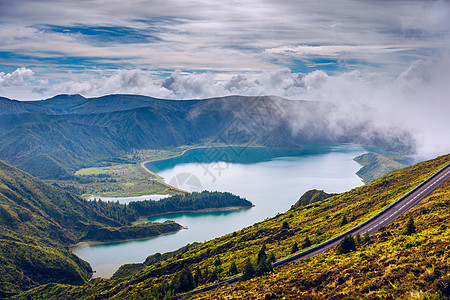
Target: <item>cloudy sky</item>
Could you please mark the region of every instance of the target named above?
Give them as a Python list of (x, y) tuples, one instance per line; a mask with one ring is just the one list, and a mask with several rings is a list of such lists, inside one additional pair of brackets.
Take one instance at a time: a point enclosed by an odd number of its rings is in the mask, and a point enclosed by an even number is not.
[(252, 0), (196, 1), (174, 0), (80, 0), (76, 1), (30, 0), (0, 0), (0, 96), (22, 100), (46, 98), (61, 93), (79, 93), (85, 96), (97, 96), (112, 93), (134, 93), (165, 98), (180, 99), (210, 97), (231, 94), (273, 94), (294, 99), (328, 96), (316, 91), (325, 81), (349, 79), (356, 82), (378, 80), (382, 78), (397, 79), (415, 65), (436, 63), (449, 52), (449, 34), (450, 6), (448, 1), (384, 0), (295, 1), (291, 0), (256, 1)]

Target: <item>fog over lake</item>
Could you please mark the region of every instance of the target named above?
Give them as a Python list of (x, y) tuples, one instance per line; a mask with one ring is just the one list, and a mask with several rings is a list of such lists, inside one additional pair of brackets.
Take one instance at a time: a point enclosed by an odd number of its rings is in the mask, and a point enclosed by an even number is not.
[[(164, 221), (169, 219), (189, 228), (176, 233), (143, 240), (119, 242), (79, 246), (73, 250), (74, 253), (91, 264), (95, 277), (110, 277), (122, 264), (143, 262), (147, 256), (158, 252), (162, 253), (175, 250), (189, 243), (206, 241), (230, 233), (288, 210), (305, 191), (312, 189), (321, 189), (331, 193), (343, 192), (363, 184), (360, 178), (355, 174), (361, 166), (352, 159), (357, 156), (367, 152), (366, 148), (356, 145), (338, 145), (334, 146), (305, 146), (301, 149), (238, 148), (203, 149), (191, 150), (183, 156), (147, 165), (165, 179), (166, 183), (175, 184), (182, 189), (194, 191), (200, 190), (227, 191), (248, 199), (256, 206), (251, 209), (236, 211), (169, 214), (148, 218), (152, 221)], [(225, 156), (229, 162), (220, 162)], [(216, 155), (211, 160), (213, 151)]]

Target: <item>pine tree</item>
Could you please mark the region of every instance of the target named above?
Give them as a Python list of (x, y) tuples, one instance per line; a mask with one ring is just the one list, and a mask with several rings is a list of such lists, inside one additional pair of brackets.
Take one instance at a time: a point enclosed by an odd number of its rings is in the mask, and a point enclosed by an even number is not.
[(303, 250), (304, 249), (310, 247), (312, 244), (308, 236), (306, 236), (301, 246)]
[(282, 223), (282, 227), (281, 230), (289, 230), (290, 228), (290, 227), (287, 221), (285, 221)]
[(273, 270), (272, 265), (268, 259), (266, 253), (265, 254), (266, 247), (264, 243), (263, 245), (258, 253), (257, 258), (257, 263), (255, 272), (257, 276), (259, 276), (270, 272)]
[(229, 275), (234, 275), (239, 273), (239, 272), (236, 265), (234, 261), (233, 261), (230, 266), (229, 271)]
[(243, 281), (253, 278), (255, 274), (255, 270), (252, 263), (248, 257), (247, 259), (244, 268), (243, 274), (241, 278), (242, 282)]
[(217, 267), (221, 265), (222, 264), (220, 259), (221, 258), (217, 257), (214, 263), (215, 266)]
[(179, 292), (185, 292), (190, 290), (194, 288), (195, 287), (194, 283), (194, 279), (191, 272), (187, 266), (184, 266), (184, 267), (173, 279), (171, 284), (174, 291), (178, 293)]
[(210, 277), (209, 277), (208, 281), (211, 282), (217, 281), (219, 279), (218, 274), (219, 273), (216, 267), (211, 273)]
[(405, 229), (403, 233), (405, 235), (411, 235), (415, 233), (416, 233), (416, 227), (414, 223), (414, 219), (411, 215), (408, 221)]
[(355, 241), (357, 245), (361, 245), (362, 243), (362, 239), (360, 234), (359, 231), (355, 237)]
[(267, 259), (266, 252), (265, 254), (266, 247), (264, 242), (263, 244), (259, 252), (258, 251), (257, 259), (257, 263), (261, 263), (260, 262)]
[(356, 249), (354, 238), (349, 234), (350, 235), (346, 235), (341, 241), (338, 247), (338, 254), (345, 254), (351, 251), (355, 251)]
[(204, 279), (205, 283), (210, 275), (209, 269), (208, 266), (206, 266), (205, 271), (203, 273), (203, 281)]
[(298, 246), (297, 242), (295, 242), (291, 249), (291, 254), (293, 254), (297, 252), (298, 252), (299, 249)]
[(203, 283), (203, 278), (202, 273), (199, 267), (197, 266), (195, 270), (194, 276), (194, 280), (197, 286), (198, 285), (199, 285)]
[(369, 234), (367, 230), (366, 233), (364, 235), (364, 244), (365, 244), (369, 243), (371, 239)]
[(341, 227), (349, 223), (348, 222), (348, 221), (345, 215), (344, 215), (341, 221), (340, 225)]

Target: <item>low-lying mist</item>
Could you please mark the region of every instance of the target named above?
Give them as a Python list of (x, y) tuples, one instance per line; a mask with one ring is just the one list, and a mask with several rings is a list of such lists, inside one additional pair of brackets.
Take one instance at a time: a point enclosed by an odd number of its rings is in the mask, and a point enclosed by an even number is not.
[(322, 134), (338, 137), (349, 130), (360, 130), (359, 134), (362, 141), (382, 139), (402, 143), (409, 143), (419, 160), (450, 152), (448, 114), (450, 110), (450, 60), (448, 55), (440, 55), (434, 60), (416, 60), (405, 70), (394, 75), (377, 72), (352, 71), (331, 74), (318, 70), (307, 74), (293, 73), (288, 69), (282, 69), (257, 73), (230, 74), (194, 73), (184, 73), (178, 70), (166, 78), (157, 80), (151, 72), (140, 70), (120, 70), (110, 76), (79, 82), (64, 82), (39, 91), (43, 97), (63, 93), (74, 94), (78, 93), (88, 97), (117, 93), (139, 94), (168, 99), (195, 99), (234, 95), (258, 96), (263, 95), (272, 95), (294, 100), (320, 101), (334, 104), (334, 109), (318, 117), (303, 110), (289, 110), (287, 113), (292, 131), (315, 127), (313, 122), (322, 123)]
[[(371, 123), (373, 129), (378, 132), (383, 132), (387, 135), (394, 134), (401, 131), (410, 133), (415, 142), (415, 154), (422, 158), (426, 158), (450, 152), (450, 126), (448, 122), (450, 109), (450, 64), (448, 59), (431, 62), (420, 60), (416, 61), (406, 70), (396, 77), (383, 76), (375, 73), (363, 75), (359, 72), (346, 73), (336, 76), (329, 76), (323, 72), (319, 71), (304, 76), (305, 87), (304, 98), (320, 101), (330, 101), (337, 104), (340, 110), (337, 115), (340, 115), (350, 123), (366, 120)], [(364, 109), (359, 109), (365, 105), (376, 109), (368, 114)]]

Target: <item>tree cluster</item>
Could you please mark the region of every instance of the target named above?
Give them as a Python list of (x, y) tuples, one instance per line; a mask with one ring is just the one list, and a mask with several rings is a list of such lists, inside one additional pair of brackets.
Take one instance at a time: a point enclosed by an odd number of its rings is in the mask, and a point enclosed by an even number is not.
[(186, 193), (182, 195), (176, 195), (157, 201), (146, 200), (144, 201), (130, 202), (129, 206), (141, 216), (146, 216), (168, 212), (186, 210), (197, 210), (211, 208), (216, 208), (238, 206), (252, 206), (251, 202), (231, 193), (225, 192), (217, 192), (203, 191), (200, 193), (196, 192), (190, 193)]
[(243, 281), (247, 280), (256, 276), (260, 276), (268, 273), (273, 270), (272, 263), (275, 262), (275, 257), (273, 253), (270, 253), (270, 256), (267, 256), (266, 251), (266, 247), (264, 243), (257, 255), (255, 263), (253, 263), (251, 259), (247, 257), (244, 267), (243, 274), (241, 278), (242, 282)]

